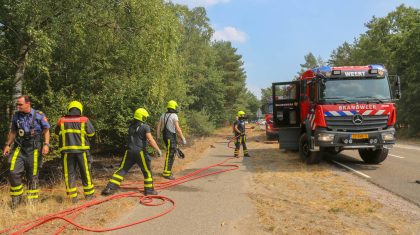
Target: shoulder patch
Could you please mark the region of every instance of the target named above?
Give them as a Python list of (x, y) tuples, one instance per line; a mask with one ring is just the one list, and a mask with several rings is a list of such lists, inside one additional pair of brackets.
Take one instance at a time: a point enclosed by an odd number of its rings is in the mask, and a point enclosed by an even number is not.
[(41, 111), (37, 111), (38, 114), (43, 114), (43, 112)]

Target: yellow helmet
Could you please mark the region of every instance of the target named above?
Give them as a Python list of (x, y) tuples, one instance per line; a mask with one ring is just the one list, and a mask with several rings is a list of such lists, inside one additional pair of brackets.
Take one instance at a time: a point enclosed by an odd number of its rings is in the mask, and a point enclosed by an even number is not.
[(80, 102), (76, 101), (71, 101), (73, 102), (70, 102), (67, 108), (68, 113), (71, 110), (69, 109), (75, 108), (79, 109), (82, 114), (83, 112), (83, 106)]
[(238, 111), (237, 116), (240, 117), (244, 117), (245, 116), (245, 112), (243, 111)]
[(139, 108), (135, 111), (134, 115), (134, 119), (136, 119), (140, 121), (146, 121), (146, 118), (149, 117), (149, 114), (147, 110), (143, 108)]
[(170, 100), (167, 105), (168, 110), (169, 108), (172, 109), (176, 110), (178, 106), (177, 102), (173, 100)]

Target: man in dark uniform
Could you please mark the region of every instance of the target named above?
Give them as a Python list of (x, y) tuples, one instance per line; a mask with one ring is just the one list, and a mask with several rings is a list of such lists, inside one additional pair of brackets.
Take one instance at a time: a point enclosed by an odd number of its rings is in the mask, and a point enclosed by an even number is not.
[[(49, 131), (50, 125), (44, 113), (40, 111), (31, 108), (31, 104), (29, 96), (18, 96), (17, 103), (18, 110), (13, 116), (10, 131), (2, 153), (7, 157), (10, 164), (10, 173), (9, 177), (10, 185), (10, 194), (12, 198), (12, 209), (14, 209), (21, 203), (24, 190), (22, 179), (25, 173), (27, 188), (26, 198), (31, 202), (39, 198), (38, 180), (38, 176), (42, 161), (42, 155), (48, 154), (49, 150), (50, 133)], [(13, 143), (13, 149), (10, 148)]]
[(82, 115), (83, 111), (83, 105), (77, 101), (71, 101), (68, 106), (68, 114), (62, 117), (58, 120), (55, 132), (59, 137), (59, 145), (62, 157), (65, 182), (67, 195), (71, 198), (73, 203), (77, 202), (76, 173), (76, 169), (78, 166), (82, 181), (84, 193), (86, 199), (93, 199), (94, 187), (91, 176), (91, 159), (89, 151), (90, 147), (89, 139), (86, 137), (93, 137), (95, 133), (94, 127), (93, 126), (88, 118)]
[(235, 136), (235, 146), (234, 157), (239, 157), (239, 154), (241, 143), (243, 147), (244, 157), (250, 157), (249, 153), (248, 152), (246, 144), (245, 125), (245, 112), (243, 111), (239, 111), (237, 116), (237, 120), (234, 123), (233, 128)]
[(151, 133), (149, 125), (146, 124), (146, 120), (149, 115), (147, 111), (143, 108), (138, 108), (134, 114), (134, 120), (130, 125), (128, 131), (128, 147), (117, 171), (113, 174), (106, 187), (102, 192), (102, 195), (106, 196), (115, 193), (124, 179), (124, 177), (135, 163), (140, 167), (144, 177), (144, 195), (157, 195), (157, 193), (154, 189), (151, 167), (151, 159), (146, 150), (147, 146), (147, 141), (158, 152), (159, 158), (162, 154), (161, 151), (155, 141)]

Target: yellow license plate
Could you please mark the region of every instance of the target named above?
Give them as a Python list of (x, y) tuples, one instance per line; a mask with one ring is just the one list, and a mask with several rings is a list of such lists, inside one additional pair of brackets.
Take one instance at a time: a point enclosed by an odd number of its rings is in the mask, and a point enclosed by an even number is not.
[(368, 134), (352, 134), (352, 139), (368, 139), (369, 138)]

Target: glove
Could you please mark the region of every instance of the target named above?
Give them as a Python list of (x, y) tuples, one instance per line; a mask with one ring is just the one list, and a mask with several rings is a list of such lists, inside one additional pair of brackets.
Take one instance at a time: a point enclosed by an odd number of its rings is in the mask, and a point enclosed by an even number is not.
[(183, 145), (186, 145), (187, 143), (186, 139), (184, 138), (182, 138), (182, 141)]
[(162, 157), (162, 153), (160, 149), (159, 149), (157, 153), (158, 153), (158, 157)]
[(6, 145), (4, 148), (3, 153), (4, 156), (7, 157), (9, 156), (10, 150), (10, 146)]

